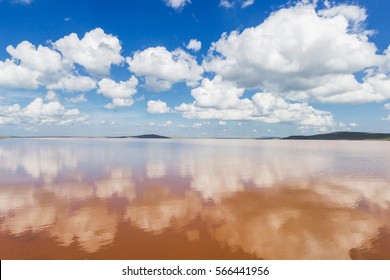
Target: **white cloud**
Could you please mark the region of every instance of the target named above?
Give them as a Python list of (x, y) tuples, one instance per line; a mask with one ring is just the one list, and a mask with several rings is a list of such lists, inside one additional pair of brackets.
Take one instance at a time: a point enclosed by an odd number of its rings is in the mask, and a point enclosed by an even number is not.
[(227, 109), (205, 108), (197, 107), (194, 103), (190, 104), (183, 103), (179, 106), (175, 106), (175, 110), (182, 113), (183, 117), (191, 119), (209, 119), (232, 120), (248, 120), (252, 119), (251, 114), (253, 111), (253, 105), (250, 100), (246, 100), (247, 108), (235, 109)]
[(172, 121), (168, 120), (168, 121), (161, 123), (148, 122), (147, 124), (148, 126), (157, 127), (170, 127), (173, 123)]
[(85, 94), (82, 94), (76, 97), (69, 98), (65, 98), (66, 101), (73, 103), (86, 102), (87, 100), (84, 95)]
[(0, 61), (0, 85), (4, 87), (17, 88), (23, 88), (32, 89), (44, 84), (49, 81), (56, 79), (64, 69), (70, 68), (70, 65), (63, 63), (61, 54), (47, 47), (39, 45), (37, 48), (28, 41), (23, 41), (15, 47), (9, 45), (5, 50), (11, 55), (12, 59), (7, 59), (4, 61)]
[(225, 126), (227, 123), (224, 121), (219, 121), (218, 125), (219, 124), (221, 126)]
[(245, 1), (241, 4), (241, 7), (244, 8), (254, 4), (254, 0), (247, 0)]
[(191, 39), (187, 45), (186, 47), (187, 49), (195, 51), (195, 52), (200, 50), (201, 48), (201, 42), (199, 40), (195, 39)]
[(156, 100), (149, 100), (147, 103), (147, 112), (151, 113), (152, 114), (162, 114), (170, 112), (171, 110), (167, 105), (167, 103), (160, 100), (154, 101)]
[(15, 113), (19, 112), (21, 108), (19, 104), (15, 104), (13, 105), (5, 106), (1, 106), (0, 108), (2, 115), (14, 114)]
[(352, 22), (352, 26), (355, 32), (360, 30), (359, 29), (363, 26), (360, 26), (361, 23), (365, 21), (367, 17), (365, 9), (357, 6), (341, 4), (341, 5), (336, 6), (332, 7), (330, 6), (327, 8), (318, 12), (319, 15), (326, 17), (331, 18), (339, 16), (342, 16), (350, 22)]
[(113, 98), (111, 103), (106, 104), (104, 107), (108, 109), (113, 109), (117, 107), (129, 107), (133, 105), (134, 101), (132, 99), (128, 98)]
[(196, 88), (191, 90), (191, 94), (195, 99), (196, 106), (205, 108), (209, 107), (223, 109), (234, 108), (238, 106), (241, 102), (240, 97), (244, 94), (244, 89), (238, 88), (231, 82), (222, 81), (221, 76), (216, 76), (213, 80), (203, 79), (200, 86)]
[(55, 93), (49, 91), (45, 98), (53, 100), (53, 101), (44, 102), (43, 98), (36, 98), (24, 108), (17, 104), (6, 106), (0, 106), (0, 125), (9, 124), (17, 124), (48, 125), (68, 125), (76, 123), (84, 123), (88, 118), (88, 116), (82, 115), (79, 110), (75, 108), (71, 109), (67, 109), (58, 101), (56, 99)]
[(347, 130), (349, 131), (353, 129), (354, 128), (359, 127), (359, 124), (352, 122), (348, 124), (342, 123), (344, 122), (339, 122), (336, 127), (335, 125), (334, 128), (335, 129)]
[(86, 33), (82, 39), (79, 39), (78, 34), (73, 33), (60, 39), (53, 43), (53, 47), (60, 51), (66, 60), (68, 60), (73, 63), (76, 63), (84, 67), (89, 73), (99, 75), (105, 75), (109, 74), (111, 65), (120, 65), (124, 60), (120, 53), (121, 51), (121, 44), (117, 37), (110, 34), (106, 34), (102, 28), (96, 28)]
[(72, 91), (87, 92), (96, 88), (97, 84), (96, 85), (96, 81), (89, 77), (85, 76), (75, 76), (70, 74), (68, 75), (63, 77), (56, 82), (57, 83), (50, 84), (46, 87), (49, 89), (52, 89), (65, 91), (69, 91), (74, 92)]
[(299, 89), (297, 90), (286, 90), (285, 95), (292, 100), (303, 100), (314, 99), (322, 102), (331, 103), (355, 103), (380, 102), (390, 98), (390, 87), (389, 89), (390, 80), (387, 75), (378, 73), (371, 76), (367, 76), (363, 78), (363, 82), (358, 82), (353, 74), (342, 74), (336, 75), (332, 74), (320, 77), (309, 79), (306, 80), (311, 83), (311, 88), (304, 90)]
[(19, 104), (13, 104), (15, 105), (4, 106), (0, 106), (0, 126), (6, 124), (15, 124), (19, 122), (18, 118), (15, 116), (20, 112), (21, 108)]
[(220, 0), (220, 6), (224, 7), (225, 8), (232, 8), (236, 6), (237, 4), (241, 6), (241, 8), (244, 8), (254, 4), (254, 0)]
[(11, 45), (6, 48), (7, 52), (16, 60), (20, 62), (20, 66), (21, 65), (32, 70), (35, 70), (42, 73), (55, 73), (59, 72), (64, 68), (64, 64), (61, 57), (61, 54), (47, 47), (39, 45), (37, 48), (28, 41), (23, 41), (15, 47), (11, 46)]
[(358, 124), (351, 122), (353, 123), (349, 123), (349, 125), (351, 128), (355, 128), (359, 126)]
[(292, 123), (305, 126), (331, 126), (335, 124), (331, 113), (325, 111), (321, 111), (314, 108), (305, 103), (288, 103), (284, 100), (269, 93), (257, 93), (252, 97), (254, 104), (256, 107), (253, 115), (260, 118), (260, 120), (269, 123)]
[(107, 97), (112, 99), (112, 103), (107, 104), (105, 107), (111, 109), (117, 107), (127, 107), (131, 106), (134, 102), (132, 96), (137, 92), (136, 88), (138, 84), (138, 80), (133, 76), (127, 81), (121, 81), (118, 83), (108, 78), (101, 79), (98, 84), (99, 88), (97, 92)]
[(78, 109), (65, 110), (65, 108), (57, 101), (49, 101), (48, 103), (44, 103), (44, 102), (41, 98), (37, 98), (28, 105), (22, 110), (22, 114), (25, 116), (35, 118), (33, 117), (50, 116), (72, 116), (79, 115), (80, 113)]
[(232, 8), (234, 7), (234, 3), (233, 1), (225, 0), (220, 0), (220, 6), (221, 6), (225, 8)]
[(203, 126), (203, 124), (201, 123), (195, 123), (191, 126), (194, 128), (199, 128)]
[[(209, 119), (232, 120), (250, 120), (268, 123), (287, 123), (299, 125), (316, 126), (333, 126), (334, 122), (332, 114), (329, 112), (317, 110), (305, 103), (292, 103), (294, 104), (287, 103), (287, 106), (279, 108), (274, 108), (273, 110), (261, 115), (256, 112), (256, 107), (250, 100), (246, 99), (246, 107), (239, 109), (226, 109), (204, 108), (197, 107), (193, 104), (182, 104), (174, 109), (182, 113), (183, 117), (191, 119)], [(256, 104), (261, 108), (262, 108), (260, 104)]]
[(6, 59), (4, 62), (0, 61), (0, 87), (17, 88), (33, 89), (37, 88), (39, 84), (37, 80), (39, 74), (23, 66), (15, 64), (12, 60)]
[(172, 8), (176, 9), (180, 9), (182, 8), (187, 4), (191, 3), (191, 0), (165, 0), (166, 5)]
[(151, 89), (157, 91), (162, 91), (170, 89), (174, 83), (185, 82), (189, 86), (195, 86), (203, 73), (202, 67), (198, 65), (197, 61), (191, 56), (181, 49), (177, 49), (171, 52), (170, 52), (164, 47), (159, 47), (147, 48), (146, 50), (136, 52), (132, 58), (129, 57), (125, 59), (129, 65), (129, 70), (131, 71), (140, 77), (145, 77), (146, 86)]
[(43, 86), (49, 89), (73, 91), (88, 91), (96, 87), (96, 82), (89, 77), (81, 76), (77, 74), (73, 64), (68, 60), (63, 58), (59, 52), (48, 47), (40, 45), (36, 47), (28, 41), (23, 41), (15, 47), (10, 45), (6, 48), (7, 52), (11, 55), (12, 59), (6, 59), (4, 62), (0, 61), (0, 86), (14, 88), (20, 88), (33, 89), (39, 86)]
[[(295, 6), (281, 9), (271, 15), (261, 24), (255, 27), (248, 28), (241, 32), (234, 31), (229, 34), (223, 34), (220, 40), (212, 44), (208, 57), (204, 60), (202, 65), (206, 71), (213, 72), (222, 77), (226, 81), (235, 82), (238, 87), (271, 92), (290, 100), (301, 101), (316, 101), (338, 103), (350, 103), (379, 102), (390, 98), (389, 76), (376, 70), (378, 66), (383, 66), (388, 59), (386, 55), (378, 55), (376, 46), (369, 41), (370, 30), (363, 29), (366, 17), (366, 13), (364, 9), (357, 6), (344, 5), (332, 7), (319, 11), (315, 11), (315, 5), (299, 3)], [(357, 81), (354, 74), (369, 69), (362, 82)]]
[(282, 98), (274, 94), (268, 93), (257, 93), (252, 96), (252, 99), (245, 98), (241, 98), (245, 89), (235, 87), (234, 83), (222, 80), (220, 76), (215, 76), (213, 80), (205, 78), (199, 87), (192, 90), (191, 93), (195, 100), (192, 104), (188, 104), (184, 103), (174, 109), (182, 113), (183, 117), (192, 119), (196, 118), (201, 119), (238, 120), (251, 120), (269, 123), (290, 123), (305, 126), (333, 126), (334, 122), (332, 114), (328, 112), (318, 110), (305, 103), (289, 103)]
[(57, 96), (56, 92), (52, 91), (54, 90), (49, 90), (46, 95), (45, 98), (48, 101), (57, 101), (58, 99), (57, 100)]

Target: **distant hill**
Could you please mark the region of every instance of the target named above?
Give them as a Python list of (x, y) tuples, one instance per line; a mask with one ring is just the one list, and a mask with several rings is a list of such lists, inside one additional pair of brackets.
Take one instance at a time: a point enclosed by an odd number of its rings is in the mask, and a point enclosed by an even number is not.
[(163, 136), (154, 134), (142, 134), (144, 135), (132, 136), (132, 138), (150, 139), (170, 139), (170, 137)]
[(377, 133), (355, 132), (347, 132), (341, 131), (343, 132), (336, 132), (324, 134), (320, 134), (308, 136), (299, 135), (291, 136), (281, 139), (294, 140), (390, 140), (390, 134), (386, 133)]
[(271, 140), (280, 139), (280, 137), (267, 136), (263, 137), (255, 138), (255, 140)]

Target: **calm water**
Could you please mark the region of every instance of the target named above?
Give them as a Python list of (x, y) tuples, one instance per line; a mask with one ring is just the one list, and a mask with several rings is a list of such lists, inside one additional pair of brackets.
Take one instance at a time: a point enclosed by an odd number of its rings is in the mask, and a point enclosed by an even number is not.
[(310, 141), (200, 140), (67, 139), (0, 139), (0, 259), (280, 259), (390, 259), (390, 142)]

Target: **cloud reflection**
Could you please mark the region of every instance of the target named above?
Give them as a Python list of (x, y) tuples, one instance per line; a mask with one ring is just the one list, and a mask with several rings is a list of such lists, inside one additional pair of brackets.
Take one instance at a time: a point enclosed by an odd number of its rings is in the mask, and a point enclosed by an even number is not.
[(343, 259), (373, 256), (372, 250), (377, 250), (374, 240), (387, 244), (388, 236), (379, 229), (390, 227), (390, 193), (388, 189), (390, 180), (386, 167), (369, 169), (370, 163), (390, 164), (387, 152), (381, 152), (373, 145), (342, 149), (338, 146), (326, 149), (310, 142), (304, 145), (283, 142), (229, 141), (204, 141), (164, 142), (165, 147), (156, 142), (146, 145), (141, 142), (115, 142), (117, 146), (110, 145), (105, 141), (80, 144), (73, 140), (69, 142), (34, 142), (31, 147), (26, 143), (0, 148), (0, 155), (7, 160), (0, 163), (0, 172), (5, 175), (0, 180), (0, 233), (16, 236), (45, 233), (58, 241), (61, 246), (69, 246), (75, 242), (87, 255), (99, 252), (115, 243), (121, 228), (121, 223), (156, 237), (172, 232), (180, 233), (190, 242), (204, 242), (205, 235), (233, 252), (239, 250), (257, 258), (282, 259)]

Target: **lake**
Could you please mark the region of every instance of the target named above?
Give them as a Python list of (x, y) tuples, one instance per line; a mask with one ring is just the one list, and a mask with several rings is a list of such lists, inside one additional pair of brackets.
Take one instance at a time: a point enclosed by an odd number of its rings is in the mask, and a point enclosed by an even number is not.
[(0, 140), (0, 259), (390, 259), (390, 141), (324, 141), (175, 139), (171, 140), (135, 139), (4, 139)]

